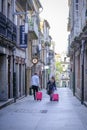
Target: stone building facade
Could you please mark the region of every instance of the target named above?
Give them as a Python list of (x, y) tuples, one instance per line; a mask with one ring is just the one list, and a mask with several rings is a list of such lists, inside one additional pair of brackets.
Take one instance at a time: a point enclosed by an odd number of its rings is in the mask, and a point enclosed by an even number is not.
[[(41, 35), (40, 24), (40, 19), (39, 15), (43, 9), (41, 4), (39, 0), (0, 0), (0, 100), (5, 101), (12, 98), (16, 99), (29, 94), (29, 92), (31, 85), (31, 77), (35, 71), (38, 71), (39, 77), (40, 75), (41, 87), (44, 82), (44, 80), (42, 83), (42, 77), (44, 79), (44, 75), (42, 72), (42, 58), (40, 53), (42, 48), (43, 47), (39, 48), (41, 47), (43, 43), (40, 36)], [(49, 52), (45, 53), (46, 48), (48, 52), (49, 49), (49, 43), (51, 42), (51, 38), (49, 35), (49, 25), (47, 21), (45, 19), (44, 24), (45, 29), (47, 29), (47, 34), (44, 29), (43, 32), (42, 36), (44, 40), (44, 43), (45, 47), (44, 51), (45, 55), (44, 54), (43, 62), (46, 62), (45, 66), (47, 63)], [(37, 58), (38, 60), (37, 64), (32, 62), (34, 58)]]
[(73, 94), (77, 96), (81, 101), (81, 103), (87, 102), (87, 71), (86, 72), (87, 68), (87, 0), (69, 0), (69, 18), (68, 27), (68, 31), (70, 31), (69, 40), (69, 48), (68, 53), (70, 57), (71, 69), (71, 73), (70, 78), (71, 80), (70, 85), (71, 83), (71, 87), (73, 90)]
[[(1, 60), (0, 65), (0, 100), (7, 100), (11, 98), (18, 98), (24, 95), (25, 95), (25, 65), (26, 67), (25, 59), (26, 49), (20, 47), (20, 26), (25, 24), (25, 16), (21, 14), (21, 15), (16, 14), (19, 12), (24, 12), (25, 10), (25, 4), (22, 6), (20, 3), (20, 0), (0, 0), (0, 62)], [(30, 9), (30, 6), (28, 6), (28, 9)], [(23, 3), (23, 1), (21, 1), (22, 5)], [(26, 4), (26, 1), (25, 2)]]
[(17, 34), (16, 33), (17, 29), (16, 31), (16, 26), (13, 21), (13, 17), (11, 12), (13, 12), (13, 10), (12, 6), (14, 2), (10, 0), (6, 1), (8, 0), (1, 0), (0, 3), (0, 100), (8, 100), (9, 98), (13, 98), (13, 52), (14, 48), (16, 45)]

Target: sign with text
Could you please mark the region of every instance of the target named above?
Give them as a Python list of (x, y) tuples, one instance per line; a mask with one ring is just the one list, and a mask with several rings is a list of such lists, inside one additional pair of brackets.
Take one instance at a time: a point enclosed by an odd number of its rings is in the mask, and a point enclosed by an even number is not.
[(26, 26), (22, 25), (20, 27), (20, 47), (23, 48), (27, 48), (27, 34), (25, 34), (25, 27)]

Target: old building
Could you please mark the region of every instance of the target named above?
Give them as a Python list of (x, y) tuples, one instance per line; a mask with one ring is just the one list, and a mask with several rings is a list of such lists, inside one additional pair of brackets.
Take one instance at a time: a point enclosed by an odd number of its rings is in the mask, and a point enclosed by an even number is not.
[[(47, 20), (43, 20), (41, 19), (40, 25), (41, 23), (40, 28), (41, 30), (40, 35), (41, 33), (40, 37), (41, 36), (40, 40), (41, 38), (40, 43), (40, 60), (41, 64), (42, 68), (41, 66), (42, 81), (42, 88), (46, 88), (47, 84), (48, 79), (49, 81), (50, 74), (54, 74), (54, 72), (52, 72), (53, 67), (54, 63), (53, 60), (54, 62), (54, 47), (52, 43), (52, 39), (50, 35), (50, 26), (48, 21)], [(53, 48), (50, 48), (51, 47)]]
[(40, 4), (39, 0), (34, 0), (33, 3), (34, 8), (32, 12), (31, 11), (29, 15), (28, 19), (29, 17), (29, 21), (28, 25), (29, 23), (28, 34), (28, 47), (26, 53), (27, 51), (27, 64), (26, 68), (27, 72), (27, 94), (29, 94), (29, 92), (31, 85), (31, 76), (36, 72), (38, 72), (38, 74), (40, 73), (39, 58), (39, 39), (40, 41), (39, 34), (39, 29), (40, 21), (39, 14), (41, 13), (42, 7), (41, 2)]
[(87, 72), (86, 73), (87, 67), (87, 43), (86, 45), (87, 41), (87, 0), (79, 1), (81, 0), (69, 0), (69, 15), (68, 30), (70, 31), (69, 40), (69, 48), (68, 53), (70, 57), (71, 69), (71, 73), (70, 77), (71, 81), (71, 87), (73, 90), (73, 94), (77, 96), (81, 101), (81, 103), (86, 102), (87, 102)]
[(14, 1), (8, 0), (1, 0), (0, 3), (0, 100), (8, 100), (9, 98), (13, 98), (13, 73), (14, 69), (13, 67), (14, 61), (14, 48), (16, 47), (17, 35), (17, 27), (14, 23), (13, 20), (13, 16), (12, 14), (13, 10), (12, 6), (13, 8)]
[[(35, 71), (37, 71), (39, 75), (40, 79), (40, 84), (42, 87), (42, 89), (44, 85), (46, 88), (46, 83), (49, 75), (48, 70), (43, 69), (52, 62), (49, 62), (52, 61), (53, 55), (54, 52), (49, 48), (51, 43), (51, 36), (49, 36), (49, 31), (50, 27), (48, 22), (46, 21), (48, 20), (44, 20), (43, 24), (44, 24), (43, 28), (43, 32), (41, 32), (40, 27), (40, 18), (39, 16), (43, 9), (41, 4), (39, 0), (0, 0), (0, 62), (0, 100), (7, 100), (12, 98), (16, 99), (29, 94), (29, 92), (31, 85), (31, 77)], [(44, 42), (44, 46), (43, 48), (43, 44)], [(49, 57), (51, 57), (51, 60), (50, 59)]]
[(25, 95), (26, 90), (25, 79), (26, 59), (27, 35), (25, 38), (25, 24), (27, 20), (26, 19), (26, 12), (32, 10), (33, 10), (33, 5), (32, 1), (28, 0), (30, 1), (24, 0), (26, 1), (20, 0), (1, 0), (0, 3), (0, 62), (1, 60), (0, 65), (0, 100), (7, 100), (11, 98), (18, 98), (24, 95)]

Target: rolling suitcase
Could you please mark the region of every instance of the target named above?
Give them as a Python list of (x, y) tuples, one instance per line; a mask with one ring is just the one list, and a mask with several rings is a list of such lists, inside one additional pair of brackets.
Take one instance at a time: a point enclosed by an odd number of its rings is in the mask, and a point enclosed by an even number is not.
[(42, 92), (36, 92), (36, 100), (42, 100)]
[(59, 101), (59, 94), (53, 94), (52, 97), (52, 101)]

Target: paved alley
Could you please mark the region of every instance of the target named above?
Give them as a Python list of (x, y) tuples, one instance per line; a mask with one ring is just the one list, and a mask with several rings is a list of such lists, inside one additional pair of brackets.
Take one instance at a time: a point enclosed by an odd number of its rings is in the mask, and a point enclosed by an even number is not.
[(87, 130), (87, 106), (86, 108), (83, 104), (82, 106), (80, 102), (76, 97), (75, 98), (72, 94), (71, 90), (68, 88), (60, 88), (56, 91), (59, 93), (60, 97), (60, 98), (59, 102), (55, 101), (54, 102), (49, 100), (49, 96), (47, 95), (45, 90), (41, 91), (43, 92), (43, 100), (41, 101), (37, 101), (33, 100), (33, 96), (29, 96), (22, 99), (0, 110), (0, 130)]

